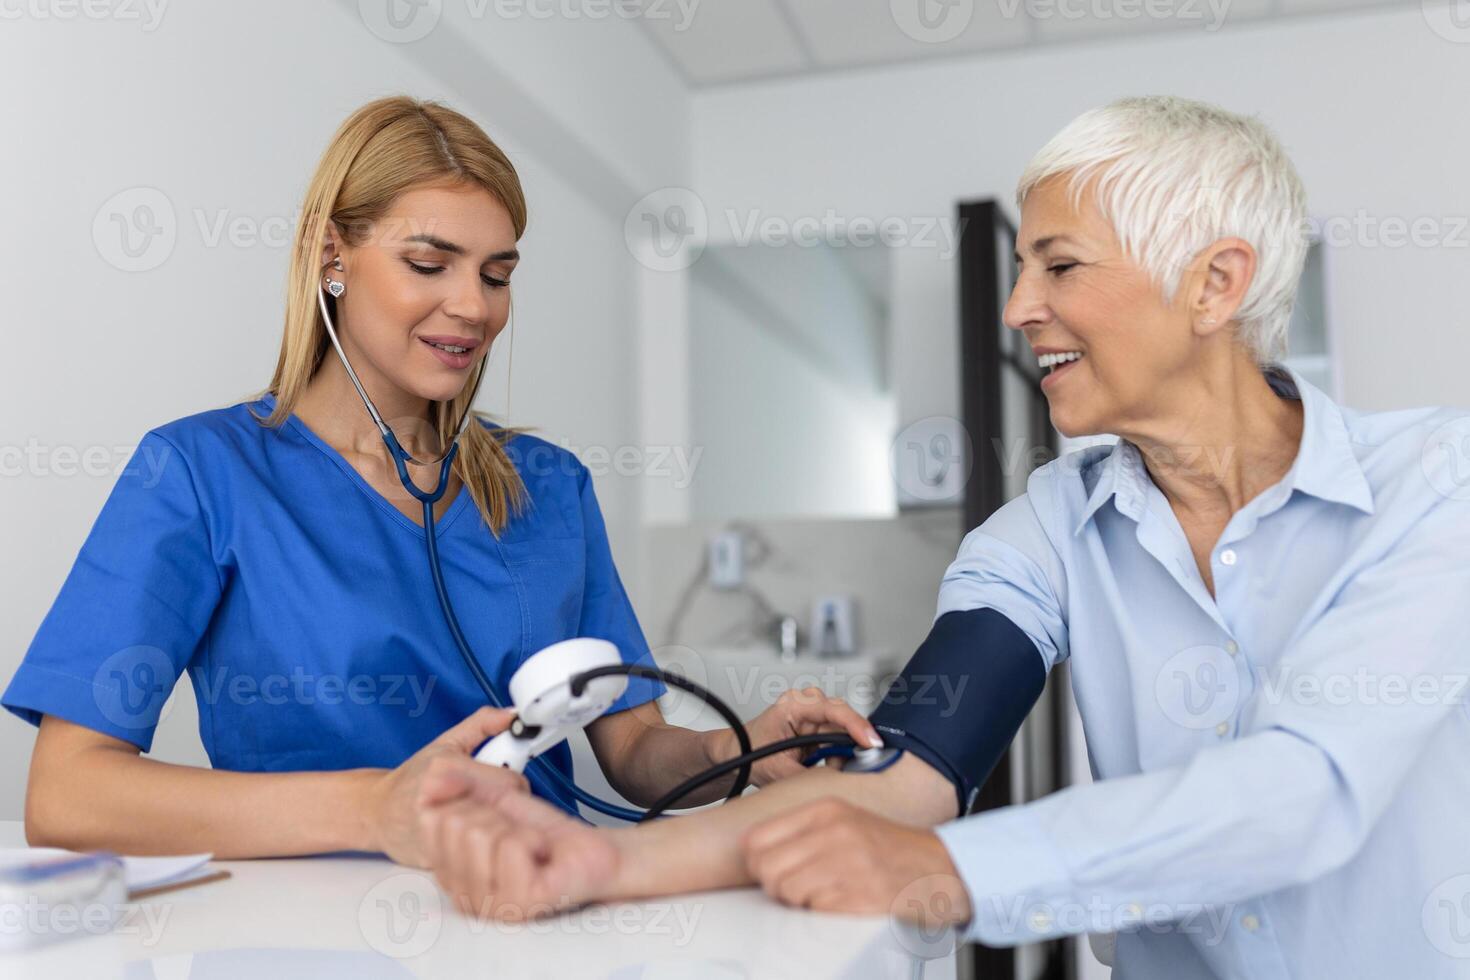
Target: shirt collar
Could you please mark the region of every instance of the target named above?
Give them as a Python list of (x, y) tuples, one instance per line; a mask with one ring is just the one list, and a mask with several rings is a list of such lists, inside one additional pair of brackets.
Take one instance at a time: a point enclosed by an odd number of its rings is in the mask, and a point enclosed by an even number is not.
[[(1374, 509), (1372, 492), (1352, 447), (1351, 437), (1339, 406), (1323, 392), (1308, 382), (1294, 369), (1272, 363), (1263, 368), (1263, 375), (1277, 396), (1302, 400), (1304, 411), (1303, 433), (1297, 456), (1281, 483), (1290, 490), (1298, 490), (1324, 500), (1341, 503), (1371, 514)], [(1073, 533), (1078, 535), (1105, 501), (1113, 497), (1120, 512), (1138, 522), (1146, 508), (1146, 488), (1150, 478), (1138, 447), (1121, 438), (1101, 463), (1102, 470)]]

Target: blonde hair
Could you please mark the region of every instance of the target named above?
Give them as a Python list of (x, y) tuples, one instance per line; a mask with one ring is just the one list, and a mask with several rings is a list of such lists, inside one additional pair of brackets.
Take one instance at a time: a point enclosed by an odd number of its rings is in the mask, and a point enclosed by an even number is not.
[(1127, 254), (1142, 265), (1161, 288), (1166, 302), (1173, 302), (1182, 271), (1201, 250), (1224, 237), (1239, 237), (1251, 243), (1259, 257), (1256, 271), (1237, 314), (1238, 338), (1261, 364), (1286, 354), (1289, 324), (1308, 247), (1305, 231), (1305, 191), (1293, 164), (1270, 129), (1258, 119), (1235, 114), (1210, 104), (1171, 96), (1129, 97), (1079, 115), (1036, 154), (1020, 177), (1016, 198), (1019, 207), (1039, 184), (1052, 177), (1067, 176), (1074, 207), (1089, 186), (1095, 187), (1097, 206), (1116, 232)]
[[(276, 397), (274, 410), (261, 424), (276, 427), (287, 419), (325, 355), (330, 342), (317, 301), (322, 282), (321, 251), (330, 221), (350, 244), (361, 244), (403, 191), (422, 186), (468, 184), (482, 187), (508, 210), (518, 240), (527, 222), (526, 203), (517, 174), (506, 156), (474, 121), (440, 103), (398, 96), (375, 100), (359, 108), (341, 124), (321, 158), (306, 193), (291, 252), (284, 331), (276, 370), (267, 391)], [(525, 486), (504, 445), (520, 430), (508, 428), (487, 429), (479, 420), (489, 418), (469, 405), (489, 360), (484, 356), (457, 397), (447, 402), (431, 402), (431, 421), (442, 445), (446, 447), (465, 411), (476, 415), (464, 428), (453, 467), (493, 534), (498, 535), (526, 502)], [(325, 298), (335, 315), (335, 301)]]

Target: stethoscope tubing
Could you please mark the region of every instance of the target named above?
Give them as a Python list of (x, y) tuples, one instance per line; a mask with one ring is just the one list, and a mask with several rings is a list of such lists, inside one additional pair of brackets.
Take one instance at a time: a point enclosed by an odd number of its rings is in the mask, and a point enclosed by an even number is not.
[[(543, 756), (535, 756), (529, 764), (540, 766), (539, 771), (575, 799), (602, 814), (634, 823), (656, 819), (687, 793), (731, 771), (739, 770), (726, 801), (739, 797), (748, 786), (751, 765), (762, 758), (783, 751), (811, 745), (852, 746), (854, 741), (845, 733), (815, 734), (790, 738), (753, 750), (746, 728), (734, 711), (711, 691), (676, 674), (640, 665), (626, 664), (619, 667), (598, 668), (570, 679), (576, 688), (601, 675), (620, 674), (656, 679), (696, 694), (720, 714), (736, 734), (740, 754), (681, 783), (645, 811), (623, 808), (584, 791)], [(422, 503), (427, 556), (436, 594), (446, 625), (469, 671), (491, 705), (500, 709), (507, 706), (471, 649), (456, 616), (443, 578), (433, 507), (444, 496), (465, 423), (473, 415), (472, 404), (485, 372), (483, 361), (470, 398), (441, 461), (439, 478), (434, 491), (424, 491), (413, 482), (406, 463), (417, 462), (404, 450), (390, 426), (381, 417), (345, 354), (326, 304), (324, 290), (316, 292), (328, 336), (340, 360), (381, 435), (404, 489)]]

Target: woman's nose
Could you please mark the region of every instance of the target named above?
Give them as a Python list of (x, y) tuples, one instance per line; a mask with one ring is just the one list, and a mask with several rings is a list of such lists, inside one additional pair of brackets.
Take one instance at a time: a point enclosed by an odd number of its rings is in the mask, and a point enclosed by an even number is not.
[(1044, 323), (1050, 314), (1045, 302), (1044, 291), (1034, 277), (1023, 271), (1019, 276), (1005, 305), (1002, 318), (1005, 325), (1011, 329), (1022, 330), (1028, 325)]
[(477, 269), (473, 275), (456, 279), (453, 292), (444, 305), (445, 312), (454, 317), (476, 324), (483, 324), (488, 320), (490, 313), (490, 301), (486, 294), (488, 290)]

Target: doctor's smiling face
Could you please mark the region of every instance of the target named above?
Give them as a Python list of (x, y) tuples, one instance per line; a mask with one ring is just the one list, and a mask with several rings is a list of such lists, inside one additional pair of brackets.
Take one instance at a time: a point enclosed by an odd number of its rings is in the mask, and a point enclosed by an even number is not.
[[(353, 244), (331, 229), (321, 257), (325, 274), (346, 284), (344, 295), (337, 300), (336, 327), (347, 357), (384, 414), (400, 414), (421, 400), (448, 401), (459, 394), (508, 322), (510, 311), (510, 278), (519, 258), (513, 221), (505, 206), (482, 187), (459, 184), (413, 188), (400, 194), (382, 219), (372, 225), (365, 239)], [(331, 265), (334, 257), (341, 258), (341, 271)]]
[(1039, 182), (1025, 198), (1017, 240), (1018, 280), (1003, 312), (1006, 326), (1022, 331), (1036, 355), (1075, 354), (1082, 356), (1043, 369), (1042, 389), (1048, 399), (1052, 424), (1069, 438), (1100, 433), (1130, 434), (1152, 428), (1166, 406), (1177, 404), (1216, 357), (1237, 357), (1227, 325), (1239, 304), (1254, 267), (1254, 252), (1240, 239), (1224, 239), (1201, 252), (1183, 273), (1172, 303), (1165, 301), (1162, 288), (1125, 251), (1115, 231), (1097, 207), (1090, 185), (1074, 205), (1065, 174)]

